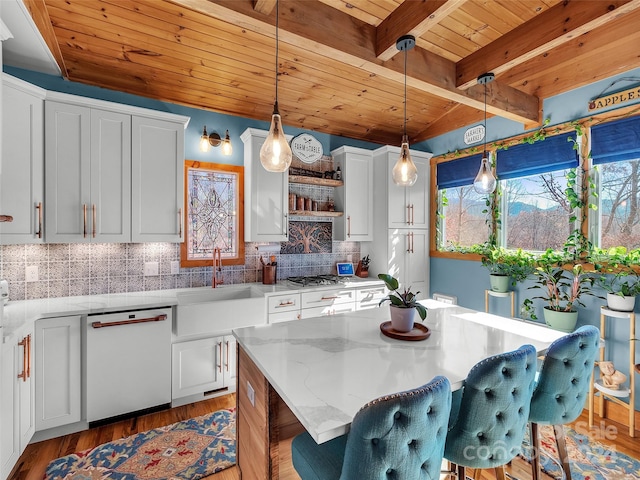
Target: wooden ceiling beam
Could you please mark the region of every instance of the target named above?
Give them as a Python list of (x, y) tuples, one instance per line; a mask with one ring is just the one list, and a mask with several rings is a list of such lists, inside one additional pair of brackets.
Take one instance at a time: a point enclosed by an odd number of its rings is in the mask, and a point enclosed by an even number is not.
[(404, 35), (412, 35), (419, 38), (455, 10), (468, 0), (421, 0), (417, 1), (405, 1), (388, 16), (376, 29), (376, 57), (383, 61), (391, 59), (398, 51), (396, 47), (396, 40)]
[(265, 15), (270, 15), (276, 5), (277, 0), (254, 0), (254, 9), (258, 12)]
[(486, 72), (493, 72), (497, 76), (552, 49), (570, 41), (580, 35), (602, 26), (640, 8), (640, 0), (579, 1), (567, 0), (544, 12), (461, 60), (456, 64), (457, 88), (464, 90), (475, 84), (477, 76)]
[(50, 19), (48, 11), (44, 0), (23, 0), (23, 2), (54, 58), (60, 69), (63, 78), (68, 79), (68, 71)]
[[(376, 28), (319, 2), (310, 0), (305, 2), (282, 2), (280, 6), (279, 37), (282, 42), (338, 61), (399, 83), (404, 83), (404, 63), (394, 59), (384, 62), (375, 57)], [(453, 62), (419, 48), (409, 53), (413, 58), (407, 67), (407, 83), (412, 87), (429, 94), (472, 107), (479, 110), (484, 108), (484, 90), (475, 86), (463, 92), (455, 87), (456, 66)], [(242, 27), (269, 37), (274, 37), (275, 15), (267, 17), (254, 11), (253, 0), (169, 0), (175, 4)], [(499, 85), (494, 81), (487, 100), (487, 110), (493, 114), (526, 124), (539, 121), (539, 98), (526, 94), (506, 85)], [(419, 54), (421, 61), (414, 61)]]

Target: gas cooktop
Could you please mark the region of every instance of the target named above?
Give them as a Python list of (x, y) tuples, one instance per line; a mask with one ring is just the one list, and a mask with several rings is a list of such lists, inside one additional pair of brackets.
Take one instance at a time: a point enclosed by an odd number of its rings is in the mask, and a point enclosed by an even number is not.
[(336, 275), (327, 275), (303, 276), (292, 277), (288, 277), (287, 280), (292, 283), (298, 286), (310, 286), (327, 285), (342, 284), (343, 282), (341, 278)]

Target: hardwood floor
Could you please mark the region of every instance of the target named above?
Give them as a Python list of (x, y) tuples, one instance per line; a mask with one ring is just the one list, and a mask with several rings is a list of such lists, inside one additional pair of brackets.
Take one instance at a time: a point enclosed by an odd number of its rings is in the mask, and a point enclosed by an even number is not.
[[(220, 397), (102, 426), (81, 432), (29, 445), (21, 457), (8, 480), (41, 480), (49, 462), (57, 458), (107, 442), (133, 434), (209, 413), (220, 409), (234, 407), (236, 403), (235, 393)], [(589, 431), (587, 411), (585, 410), (579, 419), (570, 426), (576, 430), (587, 435), (596, 441), (614, 447), (616, 451), (624, 453), (640, 460), (640, 439), (629, 437), (627, 427), (608, 421), (604, 423), (596, 422), (596, 428)], [(521, 480), (531, 479), (529, 464), (523, 461), (515, 461), (508, 471)], [(210, 480), (239, 480), (239, 473), (237, 467), (233, 467), (206, 478)], [(300, 480), (293, 468), (281, 469), (280, 479), (285, 480)], [(482, 472), (481, 480), (495, 480), (494, 471), (486, 470)]]

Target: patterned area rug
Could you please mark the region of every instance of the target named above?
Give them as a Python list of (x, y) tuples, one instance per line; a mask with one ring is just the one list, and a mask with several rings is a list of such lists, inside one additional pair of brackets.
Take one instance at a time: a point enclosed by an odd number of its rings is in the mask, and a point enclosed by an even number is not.
[[(578, 432), (565, 426), (567, 449), (569, 455), (571, 472), (573, 480), (638, 480), (640, 476), (640, 462), (597, 441), (590, 439), (586, 434)], [(549, 458), (558, 459), (558, 455), (552, 426), (540, 426), (540, 444), (545, 453), (541, 458), (542, 468), (547, 474), (557, 479), (562, 479), (562, 474), (560, 466)], [(604, 433), (613, 435), (615, 433), (606, 431)]]
[(132, 480), (181, 479), (196, 480), (234, 465), (236, 453), (236, 436), (235, 409), (217, 411), (210, 414), (134, 435), (54, 460), (48, 465), (45, 475), (45, 480), (61, 479), (70, 480)]

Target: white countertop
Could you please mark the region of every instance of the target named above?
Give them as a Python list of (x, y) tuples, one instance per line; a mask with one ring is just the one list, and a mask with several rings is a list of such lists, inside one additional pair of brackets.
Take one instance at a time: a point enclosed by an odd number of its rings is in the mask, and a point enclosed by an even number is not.
[[(38, 319), (71, 315), (81, 315), (178, 305), (178, 293), (189, 292), (210, 291), (212, 287), (197, 287), (199, 288), (173, 289), (112, 294), (64, 297), (19, 301), (11, 301), (4, 307), (0, 340), (8, 338), (20, 329)], [(327, 289), (365, 287), (371, 285), (381, 285), (381, 281), (377, 279), (362, 279), (354, 277), (341, 284), (317, 286), (298, 287), (285, 280), (273, 285), (265, 285), (261, 283), (255, 283), (223, 285), (216, 288), (223, 289), (244, 288), (248, 286), (263, 293), (266, 297), (279, 294)]]
[(420, 341), (404, 341), (385, 337), (378, 326), (389, 319), (389, 308), (383, 307), (337, 315), (232, 330), (239, 343), (314, 439), (321, 443), (346, 433), (356, 412), (367, 402), (381, 396), (421, 386), (438, 374), (448, 377), (454, 390), (460, 388), (470, 369), (479, 361), (491, 355), (518, 349), (521, 345), (531, 343), (542, 353), (551, 342), (565, 334), (540, 325), (479, 312), (426, 299), (428, 316), (424, 323), (432, 332), (428, 339)]

